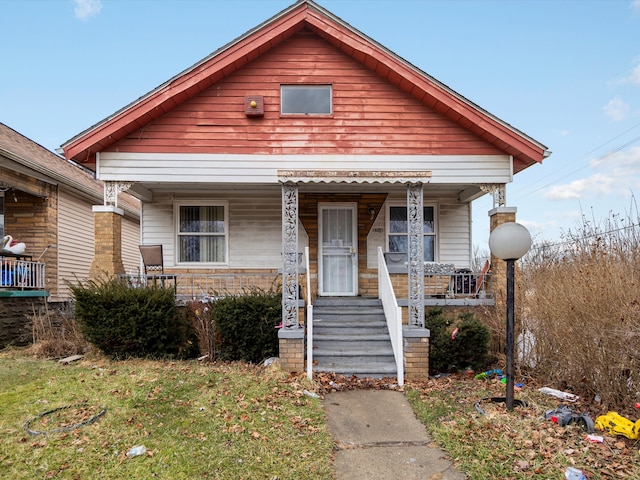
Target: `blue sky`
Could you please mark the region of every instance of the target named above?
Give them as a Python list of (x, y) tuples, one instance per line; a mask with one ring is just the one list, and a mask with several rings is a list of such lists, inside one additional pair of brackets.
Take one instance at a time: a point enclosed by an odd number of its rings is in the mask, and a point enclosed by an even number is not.
[[(317, 0), (320, 5), (478, 105), (547, 146), (554, 153), (546, 161), (519, 174), (507, 188), (507, 205), (518, 207), (518, 221), (528, 227), (536, 241), (558, 241), (567, 229), (575, 229), (582, 214), (597, 221), (616, 215), (637, 217), (635, 196), (640, 194), (640, 0)], [(0, 121), (51, 150), (152, 89), (295, 2), (287, 0), (0, 0)], [(490, 197), (474, 202), (474, 244), (486, 251)]]

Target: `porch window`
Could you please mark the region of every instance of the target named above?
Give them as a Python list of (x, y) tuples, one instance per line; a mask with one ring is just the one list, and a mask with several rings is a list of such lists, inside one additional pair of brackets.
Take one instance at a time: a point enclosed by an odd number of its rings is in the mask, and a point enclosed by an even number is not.
[[(406, 205), (402, 206), (389, 206), (388, 214), (388, 251), (408, 253), (408, 214)], [(435, 206), (423, 206), (424, 240), (423, 246), (424, 261), (435, 261), (436, 228), (435, 221)]]
[(177, 245), (178, 247), (178, 263), (227, 263), (227, 237), (228, 233), (227, 204), (187, 205), (178, 205), (179, 217), (177, 221), (178, 225)]
[(308, 115), (312, 114), (319, 115), (330, 115), (332, 112), (332, 89), (331, 85), (281, 85), (281, 114), (302, 115)]

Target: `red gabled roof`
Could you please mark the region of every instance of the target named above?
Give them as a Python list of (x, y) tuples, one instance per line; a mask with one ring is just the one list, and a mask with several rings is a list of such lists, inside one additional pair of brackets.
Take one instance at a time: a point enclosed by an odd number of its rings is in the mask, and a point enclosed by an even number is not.
[(95, 154), (134, 132), (238, 70), (304, 28), (309, 29), (360, 63), (433, 109), (514, 158), (514, 173), (541, 161), (549, 154), (545, 146), (489, 113), (352, 27), (311, 0), (301, 0), (267, 21), (228, 44), (132, 103), (71, 139), (62, 145), (66, 158), (82, 163), (95, 163)]

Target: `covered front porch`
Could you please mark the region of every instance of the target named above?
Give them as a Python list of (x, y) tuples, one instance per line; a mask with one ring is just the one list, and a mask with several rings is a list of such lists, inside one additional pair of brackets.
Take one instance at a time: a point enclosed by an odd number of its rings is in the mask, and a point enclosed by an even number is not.
[[(411, 178), (394, 176), (392, 181), (372, 180), (360, 175), (357, 182), (347, 176), (336, 178), (334, 173), (329, 182), (305, 181), (298, 173), (281, 173), (277, 203), (273, 186), (262, 186), (258, 195), (239, 186), (219, 191), (216, 196), (198, 191), (185, 194), (174, 184), (165, 187), (147, 185), (152, 195), (143, 209), (143, 243), (161, 243), (164, 247), (164, 275), (145, 275), (143, 265), (138, 272), (118, 272), (135, 286), (152, 282), (172, 286), (180, 303), (239, 293), (255, 288), (267, 290), (277, 287), (283, 290), (283, 328), (279, 331), (281, 363), (286, 370), (313, 374), (313, 309), (318, 298), (376, 298), (382, 300), (389, 338), (393, 342), (397, 365), (396, 374), (401, 380), (406, 369), (414, 379), (428, 376), (428, 331), (424, 327), (424, 308), (440, 306), (475, 307), (494, 303), (489, 269), (472, 268), (470, 231), (459, 228), (461, 224), (469, 225), (470, 201), (461, 202), (460, 190), (472, 191), (471, 187), (427, 185), (423, 171)], [(182, 240), (180, 232), (167, 235), (173, 223), (181, 225), (181, 205), (223, 205), (217, 218), (226, 236), (226, 265), (213, 265), (195, 261), (185, 263), (186, 247), (191, 244)], [(412, 370), (406, 359), (413, 340), (419, 352), (419, 366)], [(263, 222), (250, 228), (248, 216), (278, 219), (276, 224)], [(96, 215), (117, 215), (117, 206), (110, 214), (108, 206), (96, 209)], [(111, 221), (96, 221), (96, 225), (114, 227)], [(194, 228), (189, 227), (189, 237), (198, 236)], [(239, 229), (245, 229), (245, 235), (236, 236)], [(168, 216), (172, 220), (160, 229)], [(171, 188), (170, 197), (162, 191)], [(275, 227), (281, 237), (275, 240)], [(102, 266), (109, 262), (93, 261)], [(476, 195), (484, 191), (477, 186)], [(102, 235), (99, 226), (95, 235)], [(404, 248), (408, 251), (390, 251)]]

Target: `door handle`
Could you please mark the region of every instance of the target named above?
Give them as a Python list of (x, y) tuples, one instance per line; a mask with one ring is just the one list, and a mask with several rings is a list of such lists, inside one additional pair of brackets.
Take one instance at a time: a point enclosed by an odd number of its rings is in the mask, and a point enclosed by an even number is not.
[(350, 254), (353, 255), (357, 252), (355, 252), (355, 248), (354, 246), (350, 246)]

